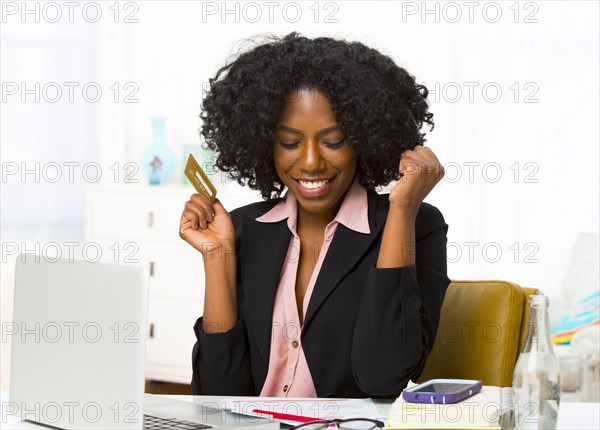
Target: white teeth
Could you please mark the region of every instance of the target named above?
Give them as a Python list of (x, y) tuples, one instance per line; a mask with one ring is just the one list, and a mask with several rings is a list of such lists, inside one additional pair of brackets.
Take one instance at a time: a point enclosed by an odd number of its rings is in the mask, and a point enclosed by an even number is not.
[(299, 180), (300, 185), (308, 189), (317, 189), (321, 187), (326, 184), (329, 180), (315, 181), (305, 181)]

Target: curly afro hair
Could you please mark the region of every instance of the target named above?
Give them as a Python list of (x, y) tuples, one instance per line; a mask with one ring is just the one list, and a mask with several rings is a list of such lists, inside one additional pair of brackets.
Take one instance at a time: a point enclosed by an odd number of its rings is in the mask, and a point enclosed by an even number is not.
[(291, 92), (298, 89), (318, 90), (326, 96), (331, 103), (336, 120), (340, 123), (357, 155), (359, 181), (365, 188), (372, 190), (399, 178), (398, 165), (402, 152), (424, 143), (426, 135), (420, 131), (424, 122), (433, 129), (433, 114), (428, 112), (427, 87), (416, 84), (413, 76), (395, 64), (391, 58), (361, 43), (322, 37), (310, 39), (293, 32), (281, 38), (267, 35), (266, 41), (243, 53), (220, 69), (210, 81), (210, 88), (202, 104), (202, 122), (201, 133), (210, 149), (217, 152), (216, 166), (242, 185), (259, 190), (264, 199), (280, 197), (284, 187), (276, 172), (272, 151), (276, 125)]

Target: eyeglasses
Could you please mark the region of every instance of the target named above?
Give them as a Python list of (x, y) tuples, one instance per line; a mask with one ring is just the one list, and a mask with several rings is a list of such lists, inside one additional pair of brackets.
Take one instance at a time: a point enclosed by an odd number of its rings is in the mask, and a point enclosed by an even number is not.
[[(304, 423), (291, 428), (290, 430), (302, 429), (303, 430), (324, 430), (328, 429), (351, 430), (365, 430), (380, 429), (384, 427), (384, 423), (378, 420), (375, 420), (363, 418), (356, 418), (352, 419), (321, 420)], [(330, 427), (333, 423), (336, 427)]]

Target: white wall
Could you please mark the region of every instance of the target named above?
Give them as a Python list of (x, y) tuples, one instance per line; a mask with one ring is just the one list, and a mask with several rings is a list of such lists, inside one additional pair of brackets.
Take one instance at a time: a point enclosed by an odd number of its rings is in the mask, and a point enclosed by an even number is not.
[[(452, 278), (500, 278), (543, 289), (558, 298), (575, 241), (580, 233), (598, 233), (599, 5), (590, 1), (479, 2), (470, 10), (467, 2), (274, 2), (271, 23), (268, 2), (244, 2), (138, 1), (97, 3), (102, 15), (97, 23), (87, 22), (95, 19), (96, 6), (81, 1), (69, 23), (69, 11), (63, 3), (28, 2), (33, 14), (21, 16), (21, 2), (2, 2), (2, 82), (26, 83), (28, 89), (56, 82), (66, 91), (57, 103), (50, 103), (51, 92), (36, 102), (33, 95), (10, 94), (11, 87), (3, 87), (1, 120), (2, 196), (2, 240), (83, 240), (85, 178), (80, 167), (94, 161), (103, 168), (103, 180), (112, 181), (114, 162), (137, 161), (150, 140), (150, 116), (167, 115), (169, 144), (180, 156), (183, 142), (196, 142), (203, 86), (244, 38), (266, 32), (282, 34), (295, 30), (309, 36), (327, 35), (362, 41), (385, 52), (436, 92), (431, 97), (436, 126), (428, 141), (447, 168), (447, 176), (427, 200), (441, 208), (450, 227), (449, 273)], [(63, 179), (52, 184), (43, 176), (7, 175), (15, 164), (32, 167), (34, 162), (79, 162), (73, 183), (67, 182), (67, 169), (63, 166)], [(79, 89), (90, 81), (104, 91), (97, 103), (86, 102)], [(79, 82), (74, 104), (69, 102), (64, 82)], [(125, 103), (123, 98), (133, 90), (135, 103)], [(55, 24), (56, 8), (57, 4), (63, 17)], [(493, 103), (496, 88), (502, 89), (501, 97)], [(114, 82), (121, 88), (116, 101)], [(501, 175), (495, 183), (496, 169), (501, 168)], [(252, 23), (258, 10), (263, 16)], [(473, 177), (469, 179), (469, 165), (473, 166)], [(222, 16), (223, 7), (233, 12)], [(501, 255), (495, 263), (497, 249)]]

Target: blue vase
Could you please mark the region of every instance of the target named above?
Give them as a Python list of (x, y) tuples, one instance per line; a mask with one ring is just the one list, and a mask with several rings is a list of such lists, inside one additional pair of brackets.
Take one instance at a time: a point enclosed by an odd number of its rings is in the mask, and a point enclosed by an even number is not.
[(144, 174), (148, 179), (150, 185), (158, 185), (166, 182), (170, 179), (174, 172), (175, 166), (175, 157), (172, 151), (165, 145), (165, 128), (166, 118), (162, 117), (152, 117), (153, 138), (152, 143), (144, 152), (142, 156), (142, 170)]

